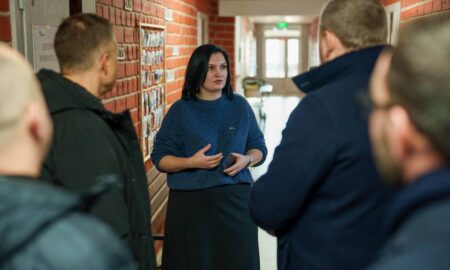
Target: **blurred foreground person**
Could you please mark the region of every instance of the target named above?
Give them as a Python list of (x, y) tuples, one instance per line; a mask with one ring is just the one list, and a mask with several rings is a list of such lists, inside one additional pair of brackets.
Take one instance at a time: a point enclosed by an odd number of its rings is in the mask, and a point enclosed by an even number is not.
[(371, 88), (372, 108), (370, 123), (370, 133), (378, 165), (386, 180), (394, 184), (402, 186), (400, 193), (396, 196), (390, 206), (390, 214), (387, 220), (387, 229), (391, 236), (371, 270), (417, 270), (421, 269), (450, 270), (450, 68), (450, 16), (433, 18), (427, 18), (411, 24), (402, 29), (398, 45), (392, 54), (386, 53), (379, 60), (372, 78)]
[(0, 210), (0, 269), (53, 269), (57, 270), (78, 269), (108, 270), (113, 269), (136, 269), (131, 254), (113, 232), (91, 215), (85, 212), (101, 191), (86, 192), (83, 196), (75, 196), (43, 184), (39, 184), (38, 176), (52, 136), (52, 124), (37, 81), (31, 68), (19, 54), (4, 44), (0, 44)]

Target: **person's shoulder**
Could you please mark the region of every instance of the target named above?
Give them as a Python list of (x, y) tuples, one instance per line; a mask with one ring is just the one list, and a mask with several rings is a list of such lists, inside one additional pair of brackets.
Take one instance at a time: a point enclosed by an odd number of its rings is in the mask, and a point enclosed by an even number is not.
[(97, 133), (108, 126), (107, 122), (97, 113), (88, 109), (78, 108), (62, 111), (51, 116), (53, 120), (56, 134), (60, 131), (69, 132), (81, 132), (87, 130), (90, 132)]
[(236, 102), (247, 103), (248, 103), (246, 97), (245, 97), (242, 95), (237, 93), (233, 93), (232, 99), (236, 101)]
[(70, 120), (76, 122), (80, 122), (77, 120), (91, 121), (95, 118), (97, 118), (98, 117), (96, 113), (87, 109), (81, 108), (70, 108), (72, 109), (63, 110), (59, 112), (52, 114), (52, 118), (56, 120), (64, 119), (66, 121)]
[[(53, 212), (57, 212), (76, 203), (78, 199), (75, 195), (62, 189), (43, 183), (38, 179), (26, 177), (16, 177), (0, 176), (3, 181), (0, 182), (0, 194), (3, 199), (2, 203), (10, 203), (9, 208), (17, 207), (17, 211), (30, 211), (36, 207), (39, 209), (46, 209), (47, 217)], [(32, 216), (36, 219), (43, 218), (40, 216)], [(14, 196), (6, 196), (9, 194), (14, 194)]]
[(41, 253), (42, 257), (53, 261), (54, 264), (63, 267), (60, 269), (75, 269), (77, 265), (79, 266), (83, 265), (91, 269), (135, 269), (130, 252), (124, 245), (122, 241), (105, 225), (92, 216), (82, 212), (74, 212), (59, 221), (55, 222), (39, 239), (35, 247), (37, 252)]
[(179, 111), (188, 109), (193, 101), (194, 100), (181, 98), (177, 100), (170, 106), (169, 111), (172, 110), (173, 112), (177, 112)]
[[(450, 198), (446, 198), (438, 202), (430, 203), (417, 209), (411, 213), (399, 230), (398, 234), (408, 235), (409, 239), (420, 239), (432, 242), (444, 241), (441, 234), (445, 231), (446, 238), (445, 242), (450, 243), (450, 216), (446, 214), (450, 206)], [(430, 229), (429, 231), (423, 231), (424, 226)]]
[(323, 110), (326, 105), (327, 101), (326, 98), (327, 96), (322, 94), (319, 90), (315, 91), (308, 94), (302, 98), (294, 111), (297, 109), (305, 110), (304, 109), (308, 110), (312, 109), (313, 110)]
[(242, 95), (237, 93), (233, 93), (232, 99), (230, 100), (235, 106), (248, 109), (249, 107), (250, 109), (250, 105), (247, 99)]

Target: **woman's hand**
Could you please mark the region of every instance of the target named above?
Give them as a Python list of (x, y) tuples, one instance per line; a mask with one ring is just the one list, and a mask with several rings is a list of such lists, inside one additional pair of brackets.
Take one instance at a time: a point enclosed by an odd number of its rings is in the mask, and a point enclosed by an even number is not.
[(193, 156), (189, 158), (190, 168), (211, 169), (217, 167), (220, 163), (223, 157), (223, 153), (219, 153), (215, 155), (210, 156), (206, 156), (205, 153), (211, 148), (211, 144), (208, 144), (193, 155)]
[(229, 176), (233, 176), (240, 172), (240, 171), (244, 169), (249, 165), (251, 161), (251, 157), (247, 155), (243, 155), (238, 153), (231, 153), (232, 155), (236, 157), (236, 162), (232, 165), (224, 170), (222, 171), (225, 173), (229, 175)]

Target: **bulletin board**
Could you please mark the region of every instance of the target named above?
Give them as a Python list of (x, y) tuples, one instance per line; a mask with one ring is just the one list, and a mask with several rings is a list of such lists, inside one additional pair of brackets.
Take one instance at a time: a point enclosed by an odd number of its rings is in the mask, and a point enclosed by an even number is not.
[(165, 93), (165, 27), (161, 26), (141, 23), (139, 27), (140, 39), (140, 90), (140, 96), (141, 106), (140, 106), (142, 149), (144, 161), (150, 160), (150, 155), (154, 144), (155, 136), (161, 125), (164, 115), (166, 106)]

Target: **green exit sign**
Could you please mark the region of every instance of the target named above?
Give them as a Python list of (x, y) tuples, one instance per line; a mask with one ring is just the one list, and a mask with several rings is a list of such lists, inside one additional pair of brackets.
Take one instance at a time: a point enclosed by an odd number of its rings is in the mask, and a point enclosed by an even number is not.
[(286, 22), (281, 22), (277, 23), (277, 28), (280, 29), (284, 29), (288, 28), (288, 23)]

